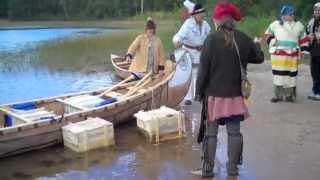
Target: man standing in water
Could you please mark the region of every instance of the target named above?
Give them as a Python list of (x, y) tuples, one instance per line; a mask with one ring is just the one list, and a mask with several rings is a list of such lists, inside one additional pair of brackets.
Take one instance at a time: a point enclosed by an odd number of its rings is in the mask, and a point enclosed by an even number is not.
[[(189, 53), (192, 60), (193, 66), (195, 70), (199, 64), (202, 47), (203, 43), (207, 36), (210, 32), (211, 29), (209, 25), (204, 19), (203, 14), (205, 11), (201, 4), (195, 4), (191, 13), (190, 12), (191, 17), (187, 19), (181, 27), (179, 31), (174, 35), (173, 39), (173, 43), (176, 48), (182, 48)], [(188, 96), (186, 101), (185, 102), (186, 105), (190, 105), (194, 95), (195, 89), (194, 91), (195, 83), (195, 78), (193, 78), (190, 89), (192, 93), (188, 93)], [(197, 71), (193, 70), (193, 74), (195, 75)], [(189, 4), (193, 2), (188, 2)]]

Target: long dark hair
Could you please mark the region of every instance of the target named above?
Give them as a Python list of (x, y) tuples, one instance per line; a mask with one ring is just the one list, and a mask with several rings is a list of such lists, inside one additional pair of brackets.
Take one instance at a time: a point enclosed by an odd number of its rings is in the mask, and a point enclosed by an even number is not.
[(224, 36), (225, 42), (225, 46), (230, 48), (233, 47), (234, 35), (235, 25), (235, 21), (232, 17), (226, 16), (225, 18), (217, 22), (216, 21), (218, 28), (217, 26), (217, 31), (222, 32)]

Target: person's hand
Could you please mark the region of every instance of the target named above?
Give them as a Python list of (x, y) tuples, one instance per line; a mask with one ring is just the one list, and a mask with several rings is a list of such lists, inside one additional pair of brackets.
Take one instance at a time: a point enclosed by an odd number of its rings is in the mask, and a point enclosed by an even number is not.
[(315, 37), (316, 36), (312, 33), (308, 35), (308, 37), (311, 43), (314, 39)]
[(175, 49), (177, 49), (181, 48), (183, 44), (179, 42), (175, 42), (177, 43), (173, 43)]
[(262, 39), (263, 38), (258, 37), (254, 37), (254, 43), (257, 43), (261, 45)]
[(126, 56), (125, 58), (127, 62), (130, 62), (131, 60), (130, 56)]
[(195, 95), (194, 100), (195, 101), (201, 102), (203, 99), (201, 96), (202, 95)]
[(164, 70), (159, 70), (159, 77), (161, 77), (165, 75), (165, 74)]

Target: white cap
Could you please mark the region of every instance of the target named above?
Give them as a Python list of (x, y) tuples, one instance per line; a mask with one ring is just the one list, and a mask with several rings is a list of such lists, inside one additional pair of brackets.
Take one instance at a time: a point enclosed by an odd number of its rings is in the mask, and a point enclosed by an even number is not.
[(183, 4), (184, 4), (184, 5), (188, 10), (188, 12), (189, 14), (193, 12), (195, 4), (189, 0), (185, 0)]
[(320, 8), (320, 2), (319, 2), (315, 4), (314, 3), (314, 8)]

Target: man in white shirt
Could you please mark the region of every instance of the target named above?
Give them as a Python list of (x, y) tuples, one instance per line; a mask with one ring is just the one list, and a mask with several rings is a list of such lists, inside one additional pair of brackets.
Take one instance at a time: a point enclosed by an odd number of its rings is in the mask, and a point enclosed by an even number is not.
[[(193, 9), (191, 13), (190, 12), (191, 17), (185, 20), (184, 24), (183, 24), (178, 32), (174, 35), (173, 39), (173, 43), (176, 48), (181, 48), (181, 47), (188, 52), (192, 60), (192, 62), (195, 68), (199, 64), (201, 51), (203, 43), (209, 33), (210, 33), (211, 29), (209, 25), (204, 19), (203, 14), (205, 11), (201, 4), (196, 4), (193, 6), (189, 5), (193, 3), (189, 1), (188, 1), (189, 6), (184, 5), (189, 9), (191, 8), (189, 7), (193, 7)], [(189, 92), (187, 99), (185, 103), (186, 105), (190, 105), (191, 103), (191, 99), (193, 98), (195, 90), (194, 91), (195, 78), (193, 78), (193, 82), (192, 80), (190, 91), (191, 89), (191, 95)], [(194, 70), (193, 72), (194, 76), (196, 73)]]
[(199, 64), (200, 55), (202, 46), (205, 39), (210, 32), (211, 29), (209, 25), (203, 18), (203, 13), (206, 11), (202, 8), (201, 4), (196, 4), (192, 13), (189, 14), (193, 15), (185, 21), (178, 32), (174, 35), (173, 40), (175, 47), (181, 47), (181, 46), (186, 49), (192, 54), (193, 64)]

